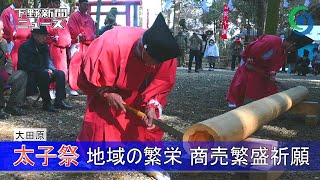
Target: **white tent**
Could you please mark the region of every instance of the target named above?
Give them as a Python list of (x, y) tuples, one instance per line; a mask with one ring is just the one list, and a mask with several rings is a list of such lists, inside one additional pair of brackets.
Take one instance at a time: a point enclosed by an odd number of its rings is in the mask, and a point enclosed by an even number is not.
[[(314, 43), (320, 44), (320, 25), (316, 25), (315, 27), (314, 25), (310, 33), (305, 35), (312, 39), (314, 40), (313, 44)], [(300, 25), (298, 26), (304, 29), (302, 30), (297, 30), (297, 31), (301, 32), (305, 30), (305, 28), (306, 30), (308, 26), (304, 25)]]

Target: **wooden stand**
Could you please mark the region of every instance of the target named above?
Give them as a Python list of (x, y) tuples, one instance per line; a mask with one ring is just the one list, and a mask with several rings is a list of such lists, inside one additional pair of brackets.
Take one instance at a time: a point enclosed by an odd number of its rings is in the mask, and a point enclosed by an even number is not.
[(289, 110), (289, 112), (294, 113), (298, 113), (308, 115), (320, 115), (320, 103), (318, 102), (308, 101), (304, 101), (296, 105)]
[(320, 119), (318, 115), (306, 115), (305, 118), (305, 124), (309, 126), (315, 126), (319, 123), (319, 119)]
[(318, 102), (308, 101), (304, 101), (291, 108), (288, 112), (292, 113), (296, 113), (305, 115), (305, 124), (309, 126), (315, 126), (319, 123), (320, 119), (320, 103)]

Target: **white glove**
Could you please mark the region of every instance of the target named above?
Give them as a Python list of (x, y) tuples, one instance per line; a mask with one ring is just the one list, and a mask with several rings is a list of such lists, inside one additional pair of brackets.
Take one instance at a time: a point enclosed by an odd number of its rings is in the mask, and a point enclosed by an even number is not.
[(13, 49), (14, 45), (13, 41), (11, 41), (8, 45), (8, 53), (11, 53), (12, 49)]
[(84, 34), (86, 33), (82, 32), (77, 36), (77, 41), (78, 43), (84, 41), (85, 41), (86, 38)]
[(71, 59), (75, 53), (80, 51), (80, 43), (74, 43), (76, 44), (72, 44), (70, 48), (70, 51)]

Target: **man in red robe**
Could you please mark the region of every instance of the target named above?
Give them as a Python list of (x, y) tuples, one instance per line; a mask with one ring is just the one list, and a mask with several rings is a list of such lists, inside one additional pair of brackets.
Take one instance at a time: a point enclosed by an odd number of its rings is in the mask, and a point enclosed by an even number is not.
[(275, 82), (275, 78), (276, 72), (280, 69), (287, 58), (288, 53), (295, 51), (300, 48), (304, 46), (313, 42), (313, 40), (301, 34), (296, 31), (294, 31), (287, 39), (283, 39), (280, 37), (272, 35), (266, 35), (260, 36), (257, 40), (250, 44), (248, 46), (242, 54), (242, 59), (238, 69), (237, 70), (230, 85), (227, 95), (227, 99), (229, 102), (229, 107), (234, 107), (241, 106), (244, 102), (244, 98), (257, 100), (276, 93), (279, 91)]
[[(166, 104), (166, 98), (168, 94), (174, 87), (177, 63), (176, 57), (180, 56), (179, 47), (165, 22), (162, 14), (159, 14), (151, 28), (147, 30), (137, 27), (114, 27), (92, 42), (82, 60), (80, 77), (77, 81), (80, 88), (83, 92), (87, 94), (87, 104), (84, 123), (77, 139), (79, 142), (98, 141), (161, 141), (164, 134), (161, 130), (152, 123), (154, 119), (161, 119), (162, 109)], [(140, 118), (130, 112), (126, 112), (124, 104), (146, 113), (146, 117)], [(154, 171), (148, 175), (153, 176), (169, 177), (169, 174), (164, 175), (158, 171)]]
[[(64, 27), (62, 28), (54, 28), (51, 26), (47, 26), (48, 33), (48, 40), (50, 55), (54, 65), (57, 69), (63, 71), (66, 76), (66, 81), (68, 78), (67, 61), (67, 57), (66, 48), (70, 46), (71, 44), (71, 38), (66, 19), (63, 19), (63, 22), (60, 24)], [(48, 3), (48, 7), (51, 8), (60, 8), (60, 0), (49, 0)], [(51, 86), (50, 94), (55, 97), (55, 93), (54, 86)], [(52, 22), (51, 18), (49, 19), (44, 19), (44, 21), (51, 22)]]
[(87, 12), (88, 10), (88, 0), (79, 0), (79, 8), (76, 12), (72, 13), (68, 21), (68, 27), (71, 35), (72, 43), (70, 50), (71, 59), (69, 67), (69, 84), (72, 90), (70, 93), (72, 95), (79, 95), (75, 90), (79, 89), (75, 80), (73, 79), (79, 76), (80, 70), (81, 58), (85, 53), (88, 47), (95, 38), (95, 31), (96, 31), (93, 19), (91, 17)]
[[(179, 47), (166, 24), (161, 13), (151, 28), (147, 31), (141, 28), (135, 27), (116, 27), (106, 32), (92, 43), (83, 59), (81, 73), (77, 82), (82, 91), (88, 95), (87, 100), (87, 107), (84, 122), (80, 133), (78, 137), (78, 141), (160, 141), (163, 135), (162, 131), (152, 125), (152, 120), (159, 118), (166, 103), (166, 97), (174, 86), (177, 62), (175, 58), (180, 56)], [(134, 115), (126, 112), (123, 103), (147, 113), (147, 117), (142, 120)]]
[(31, 22), (27, 19), (25, 15), (20, 19), (26, 19), (28, 23), (19, 23), (18, 20), (19, 19), (18, 14), (20, 12), (13, 10), (16, 8), (21, 8), (24, 1), (25, 0), (14, 0), (13, 4), (7, 8), (3, 11), (0, 18), (3, 22), (4, 26), (4, 33), (3, 37), (7, 40), (9, 48), (9, 53), (11, 53), (11, 56), (13, 64), (13, 70), (15, 71), (17, 70), (18, 56), (18, 51), (20, 46), (31, 37), (31, 28), (20, 28), (18, 27), (20, 26), (29, 25), (27, 26), (31, 27)]

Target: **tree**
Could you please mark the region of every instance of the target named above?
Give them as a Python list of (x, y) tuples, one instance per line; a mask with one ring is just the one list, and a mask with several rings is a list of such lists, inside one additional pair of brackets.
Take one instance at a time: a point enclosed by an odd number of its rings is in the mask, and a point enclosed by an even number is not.
[(48, 7), (48, 0), (41, 0), (41, 8), (44, 8)]
[(174, 35), (176, 35), (178, 31), (180, 17), (181, 1), (179, 0), (175, 0), (174, 7), (174, 14), (173, 27)]
[(76, 9), (76, 0), (65, 0), (65, 2), (69, 4), (70, 10), (70, 14), (74, 12)]
[(209, 13), (205, 13), (203, 17), (204, 21), (203, 19), (204, 24), (208, 25), (209, 24), (214, 24), (214, 33), (215, 31), (215, 34), (217, 29), (221, 29), (222, 20), (223, 14), (224, 2), (222, 1), (215, 1), (210, 8)]
[(186, 26), (188, 30), (200, 30), (201, 26), (199, 26), (203, 23), (199, 22), (202, 20), (198, 17), (201, 17), (203, 13), (203, 12), (200, 6), (199, 7), (199, 2), (193, 1), (194, 0), (189, 0), (187, 1), (181, 1), (181, 15), (186, 21)]
[(282, 1), (276, 0), (269, 0), (268, 2), (267, 15), (265, 29), (265, 33), (268, 34), (273, 34), (273, 35), (277, 34), (277, 31), (279, 19), (279, 12), (280, 2)]
[(256, 6), (255, 12), (256, 10), (257, 25), (256, 23), (257, 31), (257, 36), (259, 36), (263, 34), (264, 34), (265, 23), (266, 17), (266, 12), (267, 2), (263, 0), (255, 0), (256, 5), (255, 8)]
[(314, 25), (320, 25), (320, 2), (314, 2), (313, 4), (312, 2), (310, 9), (310, 13), (313, 19), (314, 23)]
[(32, 1), (34, 2), (33, 5), (34, 8), (38, 8), (39, 6), (39, 1), (37, 0)]
[(1, 14), (3, 10), (9, 6), (13, 3), (13, 0), (3, 0), (3, 2), (2, 0), (0, 4), (1, 8), (0, 10), (2, 11), (0, 12)]

